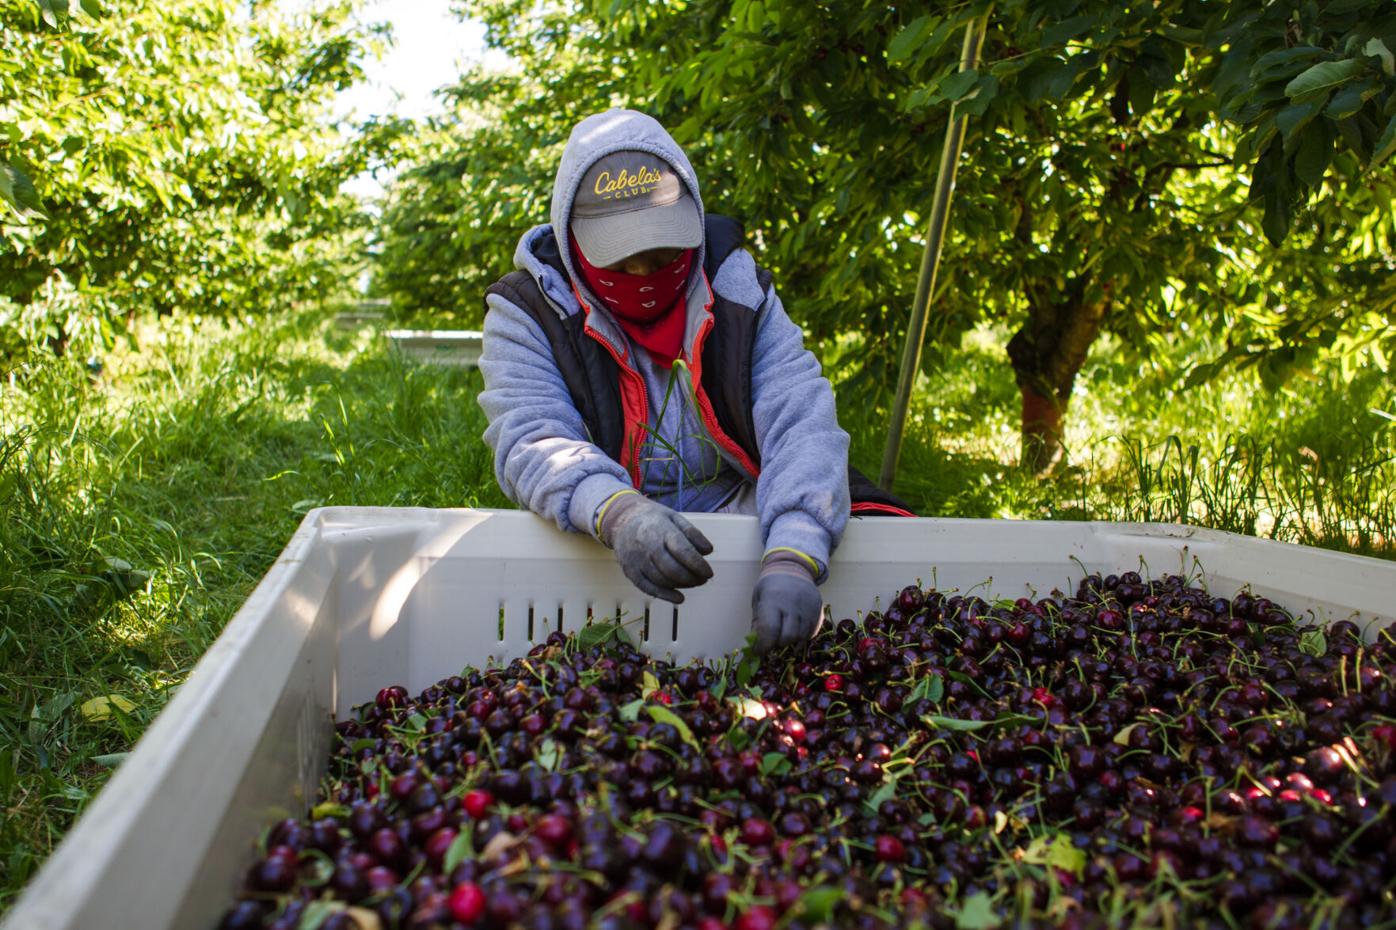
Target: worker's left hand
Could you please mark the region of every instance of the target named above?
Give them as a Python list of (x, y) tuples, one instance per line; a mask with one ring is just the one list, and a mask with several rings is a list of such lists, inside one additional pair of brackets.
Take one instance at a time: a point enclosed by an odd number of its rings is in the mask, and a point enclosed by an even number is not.
[(814, 568), (801, 556), (789, 551), (778, 550), (765, 557), (752, 597), (753, 629), (756, 635), (755, 649), (762, 654), (775, 647), (799, 643), (809, 639), (817, 629), (822, 611), (822, 599), (814, 580)]

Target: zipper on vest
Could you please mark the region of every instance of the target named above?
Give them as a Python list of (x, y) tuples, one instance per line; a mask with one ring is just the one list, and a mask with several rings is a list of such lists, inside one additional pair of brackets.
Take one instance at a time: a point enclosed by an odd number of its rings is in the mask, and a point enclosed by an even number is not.
[[(591, 308), (582, 297), (574, 282), (573, 291), (585, 315), (584, 333), (601, 345), (612, 357), (622, 374), (621, 395), (622, 412), (626, 422), (624, 443), (621, 450), (622, 464), (630, 475), (633, 487), (642, 491), (642, 477), (640, 469), (640, 456), (648, 415), (648, 397), (643, 377), (627, 363), (615, 347), (589, 324)], [(637, 389), (639, 402), (638, 412), (633, 401)]]
[[(702, 372), (701, 363), (703, 344), (716, 319), (710, 315), (702, 324), (694, 340), (693, 348), (688, 363), (692, 373), (694, 393), (698, 403), (699, 418), (712, 437), (755, 481), (761, 471), (743, 449), (720, 428), (709, 398), (703, 389), (701, 379)], [(709, 310), (713, 303), (711, 287), (709, 287), (710, 300), (704, 309)]]

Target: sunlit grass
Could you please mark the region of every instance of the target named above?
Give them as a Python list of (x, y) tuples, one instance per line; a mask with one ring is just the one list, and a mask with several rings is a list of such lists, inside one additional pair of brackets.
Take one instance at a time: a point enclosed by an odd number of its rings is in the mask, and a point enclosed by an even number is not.
[[(1250, 372), (1236, 372), (1189, 391), (1181, 390), (1176, 357), (1166, 366), (1136, 361), (1106, 337), (1081, 373), (1069, 408), (1063, 456), (1049, 477), (1041, 480), (1018, 470), (1018, 395), (1001, 350), (1007, 335), (987, 328), (968, 333), (957, 352), (942, 350), (917, 385), (895, 489), (925, 515), (1178, 522), (1379, 556), (1396, 557), (1396, 391), (1386, 373), (1370, 370), (1345, 383), (1335, 370), (1308, 375), (1277, 391), (1265, 391)], [(854, 461), (871, 475), (880, 467), (886, 423), (885, 415), (844, 421), (854, 439)], [(1178, 356), (1210, 351), (1207, 345), (1196, 342), (1174, 348)]]
[[(319, 505), (503, 506), (480, 435), (485, 421), (475, 402), (479, 373), (406, 365), (394, 359), (371, 330), (345, 334), (327, 326), (322, 313), (226, 330), (220, 323), (142, 332), (139, 352), (115, 351), (96, 379), (76, 360), (42, 358), (14, 370), (0, 392), (0, 750), (0, 875), (0, 907), (7, 905), (219, 632), (270, 565), (306, 511)], [(135, 710), (100, 721), (88, 720), (79, 710), (85, 701), (107, 693), (125, 697)]]

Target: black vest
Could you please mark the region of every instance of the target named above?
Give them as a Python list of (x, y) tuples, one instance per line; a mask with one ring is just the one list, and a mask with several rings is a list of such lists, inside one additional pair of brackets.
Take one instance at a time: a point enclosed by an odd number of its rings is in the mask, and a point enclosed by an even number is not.
[[(588, 439), (619, 462), (627, 433), (621, 405), (618, 364), (607, 350), (584, 332), (585, 314), (560, 315), (545, 298), (531, 273), (516, 269), (486, 290), (486, 296), (496, 294), (525, 311), (541, 327), (551, 348), (553, 358), (588, 431)], [(701, 385), (710, 402), (719, 428), (759, 466), (760, 458), (752, 412), (752, 360), (759, 308), (744, 306), (714, 291), (713, 324), (702, 349)], [(704, 269), (710, 283), (725, 260), (743, 243), (743, 228), (731, 217), (707, 214), (705, 224), (706, 245)], [(911, 513), (907, 507), (850, 466), (849, 481), (855, 513)], [(570, 280), (551, 230), (535, 244), (534, 255)], [(763, 296), (772, 281), (771, 273), (757, 267), (757, 281)]]

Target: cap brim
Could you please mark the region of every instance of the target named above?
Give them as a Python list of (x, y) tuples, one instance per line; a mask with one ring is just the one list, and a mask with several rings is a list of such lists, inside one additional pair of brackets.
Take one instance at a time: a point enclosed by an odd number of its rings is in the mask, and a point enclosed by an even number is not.
[(571, 230), (583, 254), (591, 264), (599, 267), (611, 265), (639, 252), (662, 248), (693, 249), (702, 243), (702, 226), (695, 201), (690, 197), (682, 197), (674, 203), (606, 216), (588, 218), (572, 217)]

